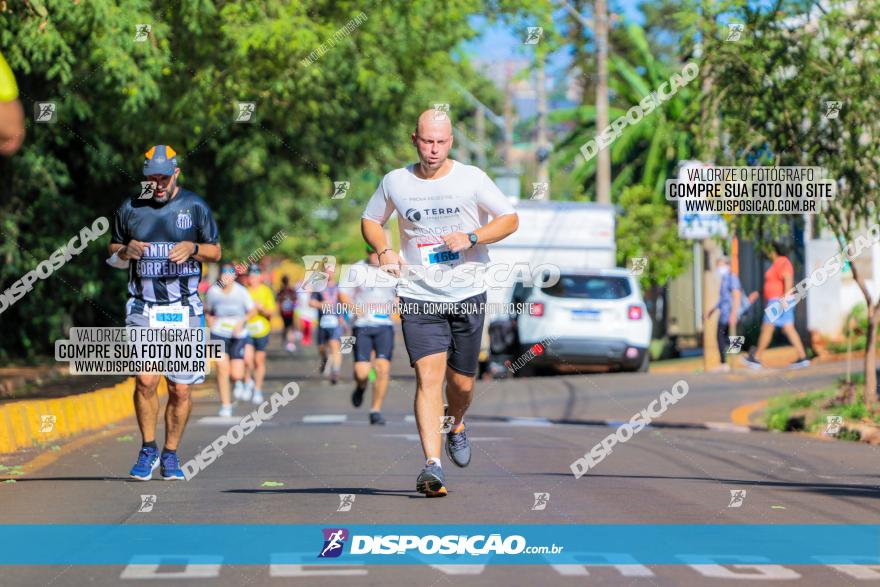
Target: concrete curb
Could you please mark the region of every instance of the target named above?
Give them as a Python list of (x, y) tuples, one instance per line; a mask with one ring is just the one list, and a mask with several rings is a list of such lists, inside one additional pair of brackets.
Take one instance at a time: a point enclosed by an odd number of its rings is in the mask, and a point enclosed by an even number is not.
[[(28, 448), (70, 437), (84, 432), (96, 430), (134, 415), (133, 395), (134, 377), (114, 386), (80, 394), (60, 398), (25, 400), (0, 404), (0, 454), (7, 454), (23, 448)], [(43, 415), (56, 416), (51, 430), (41, 431)], [(163, 376), (157, 389), (160, 396), (167, 394), (167, 383)]]

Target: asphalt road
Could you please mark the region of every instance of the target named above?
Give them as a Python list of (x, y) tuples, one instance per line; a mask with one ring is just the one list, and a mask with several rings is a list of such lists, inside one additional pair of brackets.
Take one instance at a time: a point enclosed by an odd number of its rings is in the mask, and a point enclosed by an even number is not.
[[(365, 406), (356, 411), (350, 404), (350, 378), (335, 387), (317, 377), (314, 351), (293, 357), (271, 350), (267, 395), (295, 380), (302, 388), (300, 396), (189, 482), (133, 482), (126, 475), (138, 452), (137, 432), (130, 426), (116, 428), (74, 451), (62, 450), (58, 460), (12, 484), (0, 484), (0, 522), (7, 524), (162, 524), (209, 523), (298, 524), (428, 524), (447, 523), (526, 524), (807, 524), (878, 523), (877, 448), (855, 443), (829, 441), (807, 436), (694, 428), (694, 424), (728, 421), (732, 408), (787, 390), (812, 389), (831, 383), (841, 366), (818, 367), (796, 372), (737, 373), (733, 375), (601, 374), (478, 382), (469, 430), (475, 454), (467, 470), (445, 464), (449, 496), (428, 500), (415, 493), (415, 480), (423, 462), (412, 413), (414, 378), (399, 345), (386, 409), (387, 427), (370, 427)], [(1, 585), (129, 585), (148, 579), (163, 585), (370, 585), (438, 587), (448, 585), (694, 585), (752, 582), (808, 585), (880, 583), (880, 571), (868, 566), (727, 565), (521, 566), (440, 565), (429, 567), (255, 565), (187, 565), (172, 560), (161, 565), (3, 567)], [(568, 466), (613, 430), (605, 420), (627, 420), (681, 378), (690, 391), (659, 420), (665, 427), (647, 428), (622, 445), (584, 477), (575, 480)], [(233, 422), (217, 419), (217, 400), (204, 394), (197, 398), (181, 453), (184, 461), (226, 431)], [(152, 512), (138, 512), (144, 493), (157, 496)], [(356, 496), (351, 511), (339, 512), (340, 493)], [(546, 509), (534, 510), (534, 493), (550, 493)], [(732, 489), (747, 491), (740, 507), (729, 507)]]

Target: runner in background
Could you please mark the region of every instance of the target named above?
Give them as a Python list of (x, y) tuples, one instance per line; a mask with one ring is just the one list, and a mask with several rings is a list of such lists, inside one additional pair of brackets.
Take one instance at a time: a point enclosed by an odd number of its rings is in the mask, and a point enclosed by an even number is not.
[(14, 154), (20, 147), (24, 139), (25, 133), (24, 111), (18, 97), (18, 89), (15, 78), (3, 56), (0, 52), (0, 155), (9, 157)]
[(283, 323), (283, 327), (281, 340), (288, 353), (292, 353), (296, 351), (296, 346), (295, 342), (296, 338), (300, 333), (296, 308), (297, 304), (297, 296), (296, 292), (290, 285), (288, 275), (283, 275), (281, 281), (281, 287), (276, 296), (276, 302), (279, 308)]
[(312, 292), (309, 305), (318, 311), (318, 338), (319, 352), (321, 359), (320, 370), (324, 375), (329, 377), (333, 386), (338, 382), (342, 359), (340, 347), (340, 342), (344, 327), (344, 320), (342, 312), (339, 307), (338, 286), (334, 278), (335, 267), (329, 265), (324, 267), (327, 277), (326, 287), (321, 291)]
[(301, 282), (297, 287), (297, 301), (295, 311), (295, 318), (301, 333), (301, 337), (300, 341), (303, 346), (312, 346), (312, 336), (317, 327), (318, 315), (318, 310), (311, 306), (311, 292), (302, 289)]
[(245, 363), (249, 376), (249, 382), (253, 381), (252, 395), (248, 394), (253, 403), (258, 404), (263, 402), (262, 388), (264, 383), (266, 371), (266, 349), (269, 343), (271, 328), (270, 319), (277, 309), (274, 294), (269, 286), (262, 282), (262, 274), (259, 266), (254, 264), (250, 266), (248, 274), (248, 291), (254, 303), (256, 310), (256, 314), (247, 324), (248, 335), (245, 351)]
[(352, 332), (354, 336), (354, 374), (356, 385), (351, 398), (354, 407), (360, 407), (370, 378), (371, 369), (375, 370), (371, 407), (369, 418), (371, 425), (385, 425), (386, 421), (380, 412), (388, 385), (394, 341), (394, 332), (391, 314), (396, 301), (395, 288), (374, 286), (377, 281), (376, 273), (380, 274), (378, 255), (369, 244), (366, 248), (368, 259), (357, 262), (350, 270), (352, 274), (342, 283), (358, 283), (353, 287), (340, 287), (339, 299), (353, 315)]
[(258, 312), (246, 288), (235, 281), (236, 269), (231, 263), (224, 263), (221, 268), (221, 277), (219, 282), (211, 286), (206, 296), (205, 308), (212, 339), (222, 340), (225, 344), (225, 354), (217, 363), (218, 374), (217, 379), (222, 406), (219, 413), (220, 417), (233, 417), (233, 404), (230, 395), (230, 377), (234, 383), (233, 395), (237, 398), (243, 396), (244, 360), (244, 353), (247, 336), (246, 324)]

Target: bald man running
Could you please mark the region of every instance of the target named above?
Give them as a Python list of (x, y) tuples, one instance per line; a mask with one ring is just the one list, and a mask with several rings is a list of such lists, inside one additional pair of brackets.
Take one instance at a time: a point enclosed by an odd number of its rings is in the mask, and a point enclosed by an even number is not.
[[(397, 287), (405, 346), (417, 377), (415, 413), (426, 464), (417, 480), (417, 490), (429, 497), (446, 495), (445, 479), (440, 461), (442, 424), (447, 427), (446, 450), (448, 456), (459, 468), (469, 465), (471, 452), (462, 419), (471, 401), (485, 314), (486, 288), (480, 277), (489, 259), (485, 245), (504, 239), (518, 229), (518, 218), (507, 198), (482, 169), (447, 159), (453, 140), (451, 121), (444, 111), (429, 110), (421, 114), (411, 139), (420, 159), (418, 163), (392, 171), (385, 176), (370, 200), (362, 217), (362, 232), (365, 239), (379, 254), (379, 261), (383, 269), (396, 276), (403, 276)], [(389, 248), (382, 227), (397, 210), (401, 249), (399, 253)], [(443, 393), (444, 380), (451, 424), (444, 422)]]

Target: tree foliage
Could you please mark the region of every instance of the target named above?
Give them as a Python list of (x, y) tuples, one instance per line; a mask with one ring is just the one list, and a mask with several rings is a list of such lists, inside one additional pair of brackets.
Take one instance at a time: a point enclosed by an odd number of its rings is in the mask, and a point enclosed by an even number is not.
[[(0, 47), (17, 76), (26, 112), (43, 100), (57, 103), (56, 124), (28, 123), (26, 145), (15, 157), (0, 164), (0, 292), (7, 288), (98, 216), (111, 217), (122, 200), (140, 190), (142, 155), (151, 144), (168, 143), (178, 150), (182, 184), (207, 198), (219, 223), (225, 258), (243, 258), (281, 229), (290, 235), (277, 250), (293, 258), (313, 251), (337, 254), (353, 250), (359, 212), (383, 173), (412, 159), (409, 135), (418, 113), (438, 102), (453, 102), (452, 83), (474, 88), (477, 77), (466, 61), (454, 56), (455, 47), (475, 34), (468, 21), (476, 13), (521, 18), (535, 9), (530, 3), (511, 0), (396, 1), (370, 2), (347, 0), (297, 2), (185, 0), (171, 3), (146, 0), (33, 0), (3, 4), (0, 14)], [(121, 325), (126, 276), (105, 266), (105, 237), (0, 315), (0, 356), (25, 356), (51, 351), (51, 341), (71, 325)], [(253, 123), (235, 122), (238, 101), (256, 103)], [(331, 201), (334, 181), (351, 181), (349, 197)], [(149, 37), (141, 43), (134, 39), (138, 23), (151, 25)], [(335, 207), (335, 221), (314, 211)], [(463, 111), (462, 102), (452, 105), (453, 116)]]

